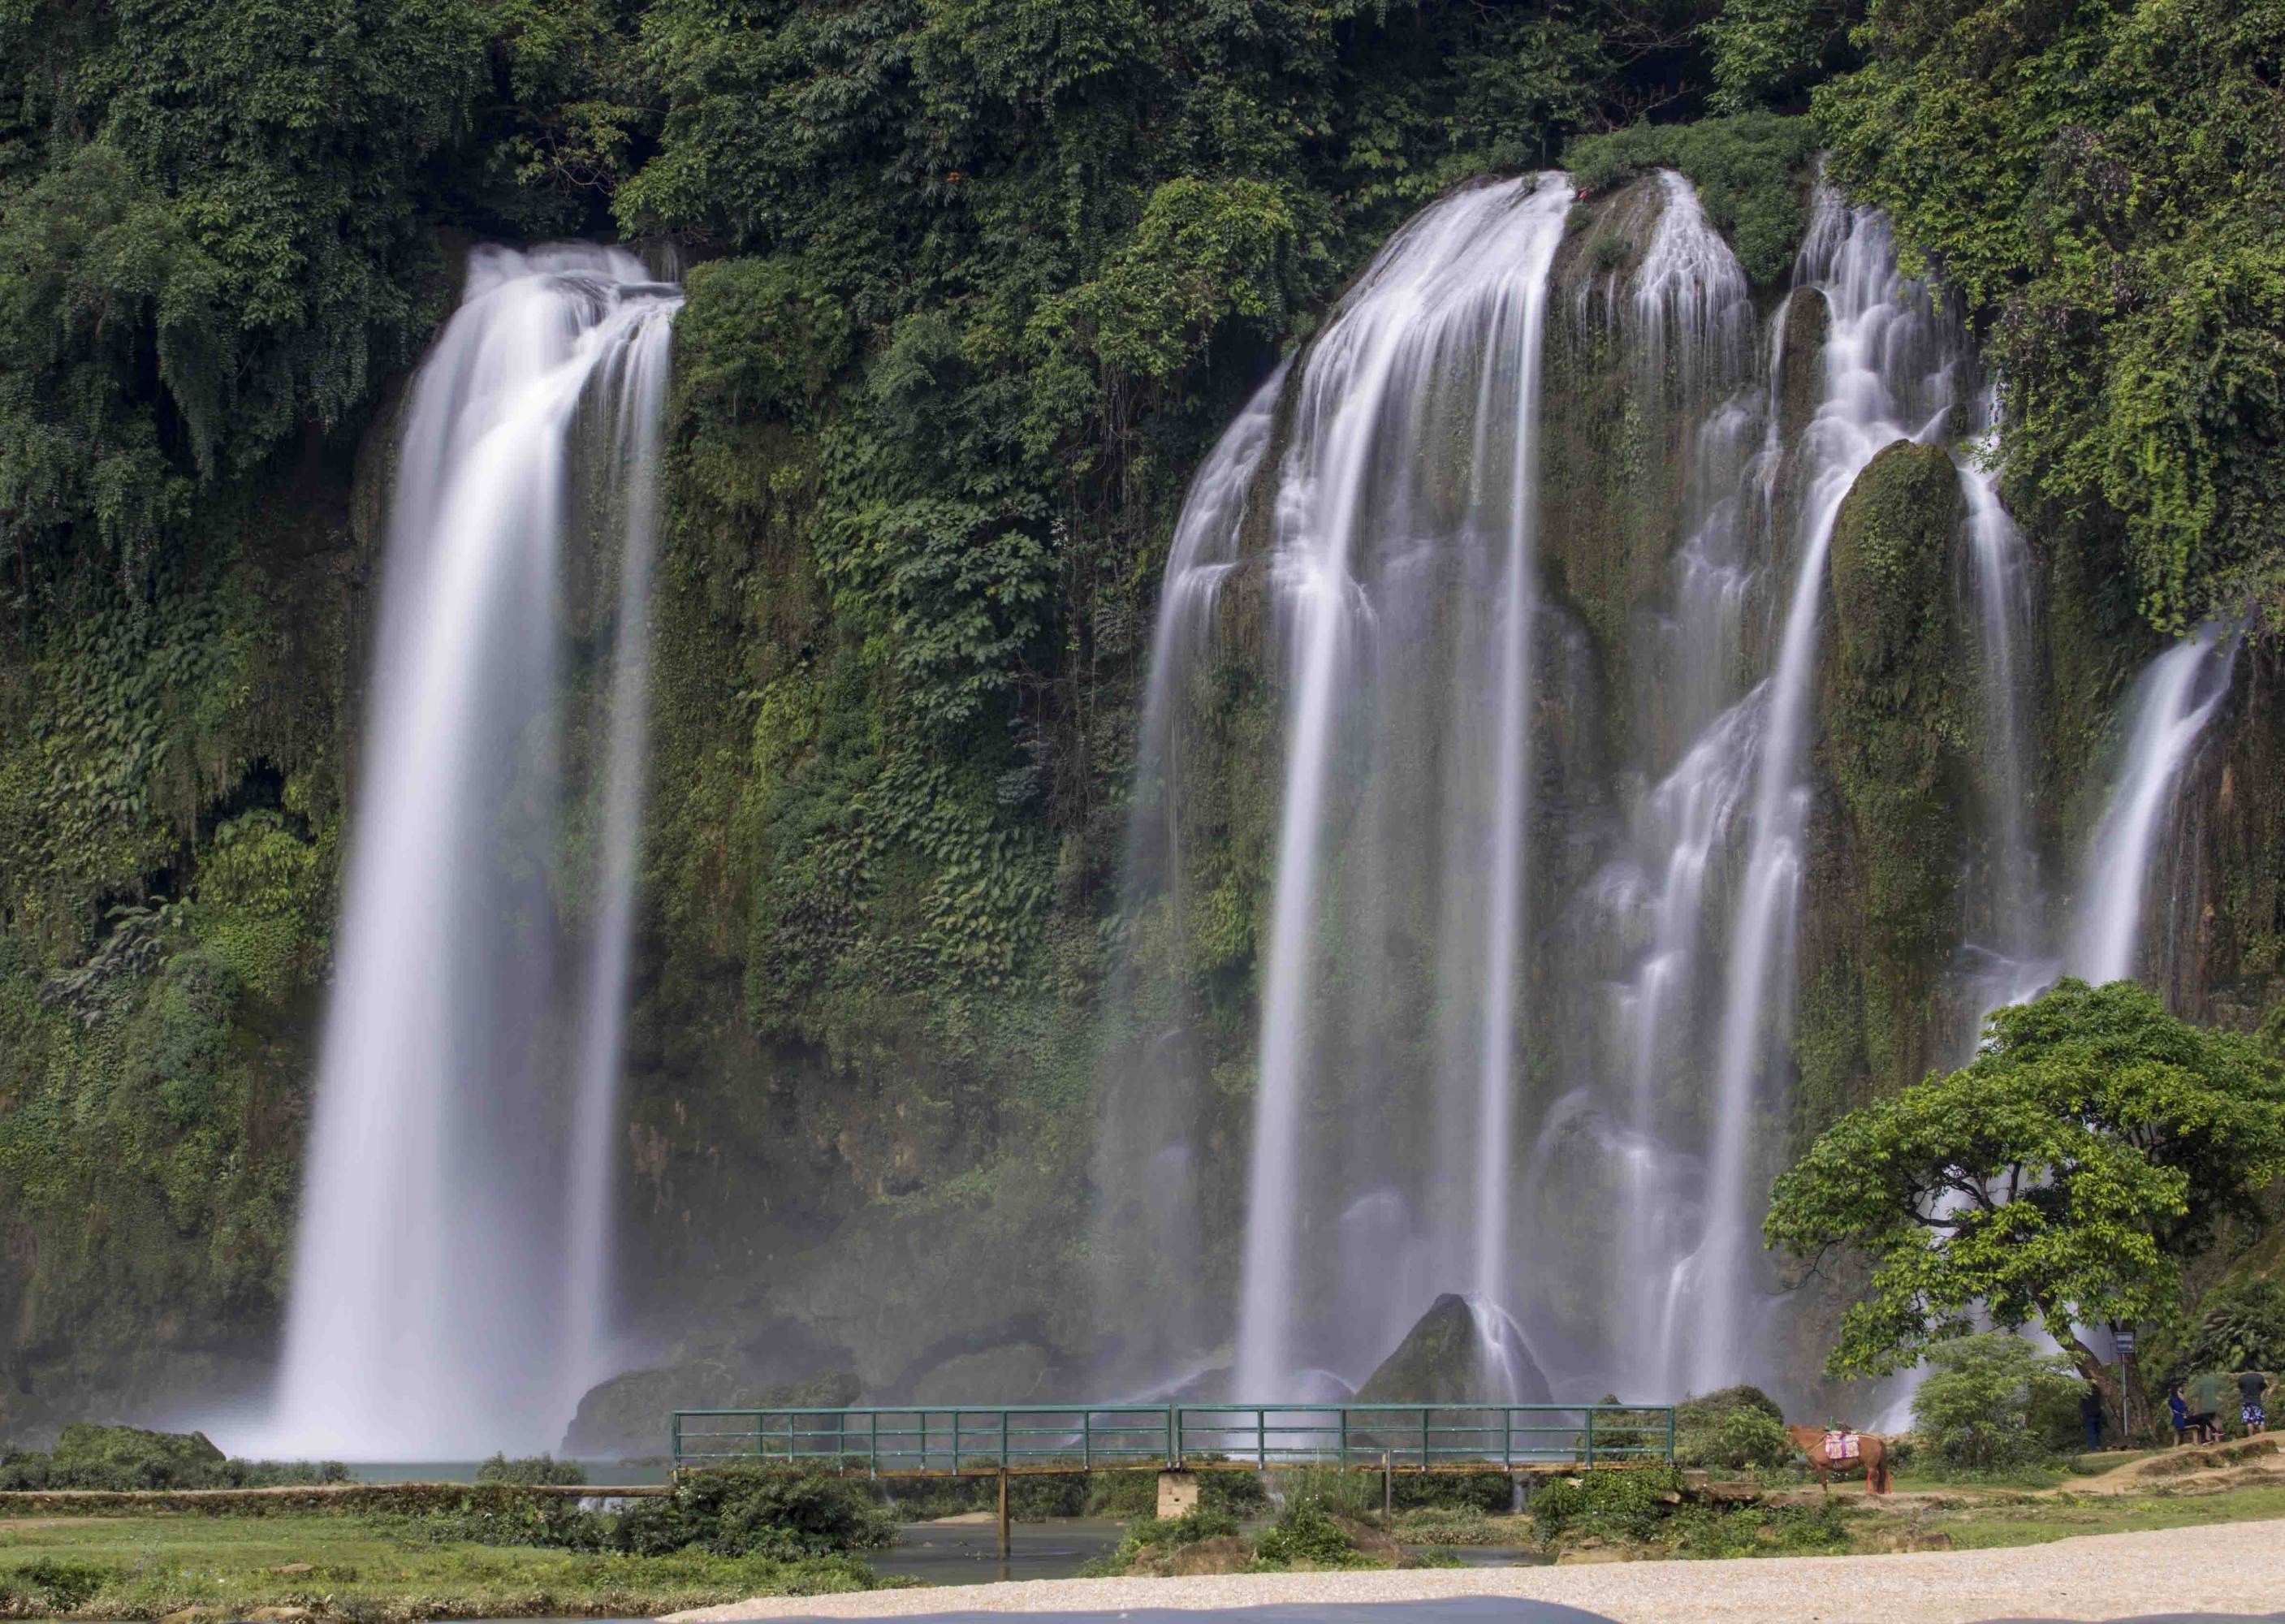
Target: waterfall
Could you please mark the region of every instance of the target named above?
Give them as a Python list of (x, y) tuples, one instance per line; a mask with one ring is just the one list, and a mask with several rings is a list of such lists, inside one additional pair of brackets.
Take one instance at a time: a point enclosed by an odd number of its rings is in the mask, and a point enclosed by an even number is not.
[(1725, 384), (1739, 373), (1754, 344), (1755, 323), (1749, 283), (1732, 250), (1707, 218), (1694, 188), (1677, 172), (1660, 170), (1661, 207), (1651, 240), (1632, 280), (1631, 304), (1643, 368), (1655, 376), (1672, 364), (1680, 396), (1692, 400), (1708, 378)]
[(1662, 1276), (1676, 1251), (1688, 1250), (1686, 1208), (1677, 1198), (1674, 1163), (1662, 1150), (1662, 1079), (1686, 1053), (1681, 1037), (1695, 1003), (1708, 930), (1708, 882), (1743, 803), (1764, 714), (1758, 694), (1736, 702), (1731, 677), (1739, 662), (1742, 617), (1755, 577), (1748, 557), (1750, 523), (1758, 517), (1749, 449), (1776, 433), (1774, 402), (1740, 388), (1755, 345), (1751, 288), (1732, 251), (1707, 219), (1693, 189), (1672, 171), (1661, 171), (1659, 223), (1636, 275), (1629, 310), (1643, 370), (1656, 380), (1670, 369), (1676, 406), (1704, 413), (1692, 434), (1689, 526), (1676, 554), (1666, 711), (1686, 743), (1680, 758), (1637, 807), (1624, 883), (1600, 925), (1627, 935), (1628, 914), (1647, 919), (1648, 945), (1618, 996), (1627, 1066), (1621, 1189), (1624, 1196), (1615, 1253), (1623, 1341), (1648, 1368), (1629, 1369), (1646, 1392), (1668, 1389)]
[(569, 1240), (561, 1410), (569, 1415), (589, 1387), (616, 1371), (612, 1356), (614, 1290), (610, 1250), (612, 1220), (616, 1211), (613, 1149), (618, 1129), (619, 1088), (632, 956), (637, 867), (648, 764), (651, 580), (656, 535), (658, 444), (669, 356), (669, 311), (645, 322), (632, 341), (617, 346), (603, 365), (600, 382), (611, 408), (609, 460), (622, 479), (621, 561), (607, 717), (608, 734), (595, 913), (583, 991), (565, 1228)]
[[(1241, 535), (1287, 369), (1280, 365), (1222, 435), (1193, 478), (1170, 543), (1150, 657), (1121, 881), (1123, 914), (1131, 922), (1158, 909), (1150, 925), (1130, 925), (1109, 1003), (1117, 1023), (1103, 1077), (1104, 1114), (1095, 1157), (1095, 1287), (1108, 1324), (1145, 1279), (1160, 1306), (1141, 1353), (1157, 1368), (1198, 1352), (1200, 1307), (1193, 1264), (1198, 1254), (1197, 1157), (1192, 1141), (1199, 1094), (1186, 1040), (1190, 1013), (1179, 972), (1174, 976), (1173, 1008), (1162, 1011), (1137, 995), (1149, 969), (1136, 961), (1153, 947), (1180, 954), (1186, 938), (1181, 910), (1181, 744), (1185, 728), (1183, 685), (1208, 652), (1222, 586), (1239, 561)], [(1126, 1380), (1137, 1349), (1123, 1348), (1108, 1379)], [(1161, 942), (1137, 944), (1154, 926)]]
[[(1319, 1071), (1320, 936), (1344, 890), (1326, 864), (1358, 857), (1357, 884), (1378, 887), (1369, 852), (1341, 850), (1326, 836), (1359, 812), (1335, 790), (1369, 782), (1384, 798), (1362, 815), (1402, 820), (1445, 852), (1437, 930), (1470, 950), (1437, 955), (1451, 1032), (1442, 1087), (1472, 1093), (1474, 1146), (1448, 1147), (1439, 1183), (1472, 1194), (1477, 1221), (1460, 1236), (1472, 1275), (1503, 1285), (1525, 807), (1526, 718), (1534, 601), (1531, 539), (1538, 356), (1549, 273), (1573, 194), (1560, 176), (1464, 189), (1415, 217), (1370, 266), (1296, 373), (1292, 439), (1279, 483), (1273, 574), (1286, 643), (1285, 774), (1262, 996), (1261, 1032), (1239, 1303), (1237, 1385), (1246, 1393), (1280, 1391), (1300, 1366), (1293, 1338), (1306, 1078)], [(1372, 667), (1417, 655), (1466, 673), (1496, 672), (1491, 691), (1413, 680), (1400, 668), (1376, 684)], [(1409, 638), (1432, 618), (1446, 631), (1440, 647)], [(1415, 448), (1433, 443), (1444, 460), (1424, 467)]]
[(2155, 855), (2183, 773), (2209, 721), (2222, 704), (2232, 678), (2239, 639), (2210, 622), (2158, 658), (2138, 681), (2130, 702), (2134, 719), (2119, 773), (2088, 851), (2069, 962), (2070, 972), (2095, 984), (2134, 977), (2140, 968), (2141, 924)]
[(1998, 392), (1987, 388), (1981, 402), (1982, 434), (1957, 467), (1966, 506), (1973, 624), (1976, 637), (1981, 731), (1977, 757), (1989, 857), (1971, 871), (1965, 895), (1988, 911), (1974, 921), (1963, 953), (1970, 984), (1967, 1002), (1975, 1014), (1958, 1055), (1962, 1064), (1973, 1059), (1990, 1012), (2034, 996), (2054, 978), (2056, 961), (2047, 952), (2047, 919), (2032, 832), (2030, 776), (2032, 765), (2025, 661), (2032, 634), (2030, 562), (2022, 534), (1999, 498)]
[[(623, 251), (564, 245), (522, 253), (488, 247), (473, 254), (463, 301), (414, 379), (402, 424), (363, 766), (357, 789), (335, 973), (321, 1045), (297, 1252), (269, 1447), (365, 1459), (423, 1460), (552, 1446), (605, 1335), (609, 1170), (640, 786), (656, 425), (675, 294)], [(561, 592), (582, 420), (599, 409), (611, 426), (623, 542), (592, 949), (584, 978), (559, 987), (557, 904), (548, 882), (563, 811)], [(568, 991), (583, 1002), (572, 1102), (554, 1098), (545, 1057)]]
[(1687, 1376), (1698, 1391), (1737, 1380), (1749, 1361), (1747, 1322), (1758, 1247), (1754, 1232), (1755, 1126), (1763, 1118), (1763, 1084), (1790, 1030), (1792, 958), (1809, 804), (1805, 759), (1827, 554), (1841, 506), (1856, 479), (1880, 450), (1901, 438), (1932, 439), (1942, 430), (1950, 407), (1946, 336), (1921, 290), (1900, 279), (1887, 222), (1878, 211), (1850, 208), (1823, 185), (1796, 269), (1795, 285), (1823, 295), (1829, 315), (1821, 396), (1802, 446), (1803, 496), (1794, 584), (1784, 614), (1755, 769), (1750, 845), (1729, 944), (1727, 982), (1716, 1047), (1706, 1238), (1685, 1267), (1692, 1335)]
[(1648, 1392), (1673, 1392), (1676, 1339), (1669, 1320), (1673, 1299), (1662, 1279), (1694, 1243), (1669, 1163), (1657, 1152), (1662, 1126), (1659, 1085), (1673, 1066), (1687, 1063), (1687, 1027), (1708, 930), (1708, 883), (1716, 852), (1727, 844), (1751, 785), (1765, 723), (1765, 690), (1759, 688), (1718, 718), (1645, 804), (1646, 844), (1665, 849), (1665, 860), (1653, 891), (1651, 945), (1626, 992), (1633, 1063), (1627, 1103), (1631, 1136), (1623, 1157), (1626, 1203), (1620, 1250), (1627, 1345), (1636, 1350), (1638, 1368), (1630, 1371)]
[[(1229, 786), (1179, 782), (1177, 713), (1213, 749), (1253, 745), (1269, 720), (1229, 708), (1233, 684), (1277, 685), (1274, 869), (1254, 942), (1259, 1022), (1230, 1397), (1292, 1394), (1306, 1371), (1355, 1391), (1441, 1296), (1470, 1302), (1483, 1367), (1578, 1400), (1616, 1390), (1659, 1397), (1779, 1376), (1757, 1220), (1787, 1133), (1804, 922), (1829, 975), (1832, 920), (1804, 914), (1810, 861), (1850, 864), (1848, 850), (1811, 851), (1828, 560), (1846, 497), (1882, 449), (1981, 433), (1953, 457), (1963, 502), (1958, 599), (1939, 606), (1969, 661), (1958, 689), (1974, 739), (1960, 953), (1937, 1017), (1972, 1052), (1971, 1015), (2035, 993), (2059, 964), (2035, 813), (2037, 640), (2029, 550), (1998, 496), (1994, 396), (1976, 376), (1967, 334), (1900, 271), (1886, 219), (1819, 184), (1787, 292), (1768, 316), (1684, 180), (1661, 172), (1574, 214), (1560, 177), (1469, 186), (1435, 203), (1399, 231), (1284, 376), (1253, 398), (1195, 483), (1174, 539), (1144, 710), (1130, 871), (1151, 881), (1124, 914), (1130, 930), (1180, 942), (1182, 804), (1229, 817)], [(1112, 1244), (1150, 1245), (1213, 1261), (1210, 1168), (1231, 1087), (1188, 1010), (1133, 999), (1167, 1037), (1105, 1116), (1166, 1208), (1121, 1196)], [(2183, 765), (2228, 675), (2210, 630), (2147, 677), (2097, 867), (2148, 882)], [(1212, 1385), (1215, 1327), (1184, 1298), (1174, 1319), (1190, 1382)], [(2085, 893), (2083, 940), (2141, 906), (2141, 883)], [(1203, 1035), (1245, 991), (1200, 977)]]

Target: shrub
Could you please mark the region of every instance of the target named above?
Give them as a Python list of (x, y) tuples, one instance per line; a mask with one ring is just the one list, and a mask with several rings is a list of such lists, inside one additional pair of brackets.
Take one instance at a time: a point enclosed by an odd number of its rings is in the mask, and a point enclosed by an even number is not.
[(2250, 1279), (2223, 1287), (2209, 1296), (2185, 1359), (2187, 1369), (2237, 1371), (2250, 1368), (2273, 1371), (2285, 1364), (2285, 1280)]
[(1424, 1509), (1402, 1513), (1397, 1519), (1396, 1536), (1407, 1544), (1437, 1546), (1487, 1546), (1508, 1543), (1512, 1537), (1505, 1526), (1494, 1523), (1483, 1510), (1472, 1506)]
[[(1511, 1509), (1515, 1493), (1513, 1481), (1504, 1472), (1464, 1473), (1441, 1472), (1399, 1477), (1394, 1480), (1392, 1499), (1397, 1511), (1421, 1510), (1472, 1510), (1486, 1514), (1504, 1514)], [(1380, 1495), (1380, 1479), (1371, 1474), (1355, 1474), (1367, 1487), (1371, 1510), (1378, 1511)]]
[(1178, 1547), (1215, 1538), (1233, 1536), (1239, 1531), (1236, 1519), (1202, 1507), (1190, 1515), (1174, 1518), (1150, 1518), (1140, 1519), (1128, 1526), (1121, 1548), (1133, 1551), (1152, 1547)]
[(1304, 1468), (1276, 1472), (1271, 1486), (1278, 1501), (1289, 1509), (1306, 1502), (1327, 1512), (1356, 1518), (1378, 1518), (1383, 1504), (1383, 1482), (1378, 1475), (1317, 1468)]
[(897, 1527), (891, 1511), (874, 1500), (865, 1482), (790, 1466), (702, 1471), (685, 1479), (670, 1496), (642, 1500), (616, 1519), (609, 1537), (612, 1547), (638, 1556), (663, 1555), (695, 1548), (719, 1556), (760, 1556), (786, 1560), (884, 1547), (893, 1542)]
[(201, 1433), (168, 1433), (125, 1426), (79, 1423), (64, 1427), (53, 1451), (0, 1450), (0, 1490), (92, 1490), (122, 1492), (316, 1485), (348, 1481), (349, 1472), (343, 1463), (255, 1462), (229, 1458)]
[(1742, 1384), (1686, 1398), (1677, 1408), (1677, 1425), (1690, 1425), (1740, 1409), (1756, 1410), (1782, 1424), (1785, 1416), (1781, 1406), (1761, 1389), (1751, 1385)]
[(1675, 1538), (1675, 1554), (1692, 1558), (1724, 1558), (1778, 1554), (1846, 1551), (1851, 1541), (1840, 1499), (1820, 1496), (1802, 1506), (1686, 1507), (1675, 1516), (1667, 1532)]
[(412, 1547), (430, 1547), (459, 1543), (594, 1552), (612, 1548), (618, 1518), (582, 1509), (576, 1502), (553, 1496), (472, 1499), (459, 1505), (403, 1517), (369, 1516), (367, 1523)]
[(1950, 1339), (1927, 1350), (1931, 1369), (1912, 1400), (1915, 1424), (1948, 1467), (1979, 1471), (2002, 1471), (2037, 1463), (2052, 1453), (2030, 1424), (2035, 1406), (2044, 1408), (2068, 1393), (2074, 1400), (2081, 1388), (2078, 1379), (2061, 1356), (2040, 1353), (2022, 1338), (2010, 1332), (1988, 1332)]
[(1281, 1566), (1304, 1563), (1317, 1566), (1353, 1566), (1362, 1559), (1354, 1540), (1323, 1502), (1312, 1497), (1292, 1500), (1276, 1524), (1260, 1537), (1256, 1548), (1258, 1559)]
[(1684, 1465), (1739, 1471), (1777, 1468), (1790, 1461), (1795, 1449), (1785, 1431), (1781, 1408), (1758, 1388), (1741, 1385), (1690, 1399), (1676, 1408), (1676, 1461)]
[(92, 1564), (38, 1557), (0, 1572), (0, 1607), (11, 1615), (68, 1613), (78, 1609), (94, 1596), (112, 1575), (109, 1570)]
[(557, 1460), (546, 1453), (533, 1457), (510, 1458), (498, 1453), (478, 1465), (474, 1480), (482, 1483), (503, 1483), (519, 1485), (585, 1485), (588, 1480), (584, 1468), (575, 1462)]
[(1567, 147), (1564, 161), (1584, 189), (1599, 190), (1653, 167), (1673, 168), (1694, 183), (1708, 217), (1731, 242), (1745, 271), (1756, 284), (1773, 285), (1787, 272), (1808, 224), (1798, 182), (1818, 143), (1809, 120), (1757, 112), (1687, 123), (1639, 124), (1610, 133), (1580, 137)]
[(1190, 1548), (1224, 1541), (1235, 1547), (1234, 1555), (1243, 1550), (1237, 1519), (1203, 1506), (1190, 1515), (1177, 1518), (1140, 1518), (1129, 1525), (1117, 1550), (1111, 1557), (1087, 1565), (1082, 1570), (1084, 1576), (1111, 1576), (1138, 1573), (1162, 1573), (1169, 1570), (1169, 1558)]
[(1794, 1456), (1795, 1446), (1780, 1421), (1755, 1408), (1740, 1408), (1721, 1414), (1710, 1425), (1677, 1436), (1676, 1458), (1682, 1464), (1733, 1471), (1772, 1470), (1786, 1465)]
[(1672, 1502), (1665, 1497), (1678, 1493), (1680, 1479), (1677, 1470), (1662, 1465), (1588, 1471), (1576, 1478), (1556, 1478), (1537, 1490), (1529, 1502), (1535, 1533), (1543, 1543), (1553, 1544), (1567, 1537), (1594, 1536), (1609, 1540), (1639, 1542), (1655, 1538)]

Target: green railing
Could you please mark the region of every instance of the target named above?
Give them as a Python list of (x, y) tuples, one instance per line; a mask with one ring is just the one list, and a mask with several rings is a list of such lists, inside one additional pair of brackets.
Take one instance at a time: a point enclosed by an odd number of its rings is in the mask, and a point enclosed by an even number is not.
[(672, 1416), (671, 1459), (678, 1469), (766, 1462), (805, 1462), (846, 1471), (945, 1473), (1198, 1466), (1388, 1468), (1408, 1471), (1508, 1471), (1564, 1465), (1617, 1465), (1674, 1458), (1673, 1408), (1623, 1405), (1484, 1405), (1323, 1404), (1114, 1406), (895, 1407), (676, 1411)]

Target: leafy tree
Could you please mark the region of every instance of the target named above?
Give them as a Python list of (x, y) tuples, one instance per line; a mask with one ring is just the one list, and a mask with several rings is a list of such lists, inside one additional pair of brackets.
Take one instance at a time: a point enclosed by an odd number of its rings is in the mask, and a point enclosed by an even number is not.
[(2048, 1453), (2046, 1441), (2030, 1424), (2035, 1408), (2075, 1396), (2084, 1389), (2067, 1360), (2038, 1352), (2027, 1339), (2008, 1330), (1971, 1334), (1936, 1343), (1924, 1352), (1929, 1369), (1912, 1398), (1915, 1425), (1947, 1463), (1969, 1471), (1987, 1471), (2026, 1464)]
[(1862, 0), (1728, 0), (1704, 27), (1712, 55), (1711, 74), (1717, 88), (1711, 100), (1716, 112), (1744, 113), (1762, 105), (1790, 100), (1850, 55), (1847, 35), (1862, 17)]
[(2170, 1016), (2149, 991), (2126, 981), (2095, 988), (2068, 978), (2038, 1000), (1994, 1014), (1975, 1062), (1841, 1118), (1776, 1183), (1764, 1231), (1770, 1243), (1813, 1259), (1837, 1246), (1859, 1250), (1873, 1266), (1864, 1298), (1849, 1311), (1826, 1368), (1839, 1374), (1892, 1371), (1968, 1329), (1968, 1309), (1978, 1303), (2002, 1329), (2038, 1322), (2118, 1409), (2117, 1376), (2075, 1334), (2075, 1325), (2144, 1320), (2179, 1311), (2179, 1264), (2206, 1246), (2222, 1220), (2258, 1218), (2259, 1194), (2285, 1170), (2285, 1070), (2248, 1037), (2194, 1027)]

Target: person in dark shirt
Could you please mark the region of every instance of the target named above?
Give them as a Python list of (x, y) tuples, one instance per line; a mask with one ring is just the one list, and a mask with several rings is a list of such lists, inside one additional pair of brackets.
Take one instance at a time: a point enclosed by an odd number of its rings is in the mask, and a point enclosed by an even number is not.
[(2266, 1417), (2263, 1401), (2271, 1381), (2268, 1374), (2250, 1368), (2238, 1373), (2236, 1379), (2241, 1399), (2242, 1418), (2249, 1436), (2258, 1435), (2265, 1430)]
[(2218, 1441), (2219, 1431), (2216, 1416), (2212, 1411), (2193, 1412), (2178, 1381), (2170, 1387), (2166, 1399), (2171, 1422), (2178, 1444), (2190, 1441), (2190, 1434), (2201, 1444)]
[(2079, 1412), (2085, 1432), (2086, 1448), (2089, 1453), (2099, 1451), (2105, 1415), (2102, 1396), (2098, 1387), (2088, 1382), (2080, 1400)]

